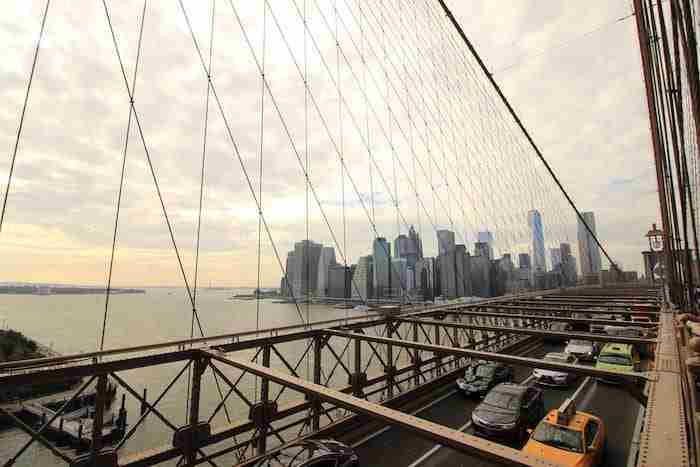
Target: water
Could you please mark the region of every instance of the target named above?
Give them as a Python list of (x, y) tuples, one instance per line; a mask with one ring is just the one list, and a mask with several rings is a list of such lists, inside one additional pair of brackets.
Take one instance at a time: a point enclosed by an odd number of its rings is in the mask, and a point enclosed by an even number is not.
[[(104, 297), (100, 295), (0, 295), (0, 317), (6, 320), (8, 326), (63, 354), (98, 350), (104, 310)], [(191, 305), (184, 289), (156, 288), (141, 294), (115, 295), (111, 297), (105, 345), (105, 349), (156, 343), (185, 338), (190, 336)], [(198, 291), (198, 311), (203, 328), (208, 335), (231, 333), (256, 329), (257, 301), (226, 300), (235, 293), (252, 293), (251, 289), (223, 290), (204, 290)], [(118, 373), (137, 391), (147, 388), (149, 401), (153, 401), (185, 364), (181, 362)], [(150, 415), (123, 449), (124, 453), (138, 452), (144, 449), (170, 444), (173, 432), (155, 416)], [(302, 323), (294, 304), (276, 304), (269, 300), (261, 300), (260, 305), (260, 329)], [(158, 409), (177, 426), (185, 424), (187, 381), (186, 372), (158, 405)], [(16, 464), (22, 466), (57, 466), (66, 464), (35, 442)], [(325, 305), (299, 305), (303, 316), (315, 321), (359, 315), (356, 311), (335, 309)], [(305, 378), (310, 370), (309, 360), (301, 358), (309, 341), (299, 341), (280, 345), (279, 350), (293, 366), (301, 359), (298, 373)], [(17, 430), (0, 431), (0, 461), (5, 462), (29, 436)], [(219, 395), (211, 373), (207, 372), (203, 380), (201, 414), (208, 417), (219, 402)], [(228, 407), (231, 420), (247, 419), (247, 406), (239, 399), (232, 398)], [(139, 418), (139, 401), (127, 395), (128, 422), (131, 427)], [(255, 400), (255, 389), (259, 383), (252, 377), (246, 375), (239, 388), (251, 400)], [(336, 384), (347, 384), (347, 375), (339, 368), (331, 380)], [(279, 403), (299, 399), (301, 395), (286, 390)], [(234, 382), (240, 373), (234, 370), (218, 366)], [(212, 426), (227, 422), (223, 411), (212, 421)], [(236, 352), (236, 358), (253, 358), (254, 352)], [(331, 342), (338, 354), (342, 351), (342, 342)], [(272, 366), (282, 368), (282, 364), (273, 353)], [(271, 394), (276, 395), (279, 389), (272, 384)], [(226, 384), (220, 381), (224, 393), (228, 391)], [(75, 455), (75, 451), (66, 448), (66, 454)]]

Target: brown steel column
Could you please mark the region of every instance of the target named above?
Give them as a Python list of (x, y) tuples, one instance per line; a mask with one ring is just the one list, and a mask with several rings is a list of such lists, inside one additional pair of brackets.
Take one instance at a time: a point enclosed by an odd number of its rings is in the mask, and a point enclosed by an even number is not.
[[(643, 15), (644, 7), (642, 0), (633, 0), (634, 5), (639, 44), (645, 87), (647, 103), (649, 113), (650, 131), (652, 141), (653, 153), (656, 170), (659, 201), (660, 205), (662, 226), (665, 234), (663, 238), (665, 253), (662, 258), (666, 264), (665, 270), (667, 275), (675, 276), (669, 262), (673, 251), (669, 241), (670, 230), (668, 208), (666, 202), (666, 191), (663, 170), (663, 151), (659, 139), (660, 131), (658, 125), (658, 118), (654, 96), (651, 69), (650, 42)], [(672, 284), (675, 280), (667, 278), (668, 282)]]
[[(323, 342), (324, 336), (319, 335), (314, 338), (314, 364), (313, 383), (321, 385), (322, 354)], [(313, 431), (318, 431), (320, 427), (320, 417), (321, 407), (320, 400), (316, 399), (312, 400), (312, 422), (311, 424)]]
[(194, 358), (192, 375), (190, 401), (189, 422), (189, 426), (190, 430), (188, 443), (186, 451), (186, 466), (194, 466), (196, 462), (196, 457), (197, 451), (196, 446), (197, 440), (194, 439), (196, 431), (195, 427), (197, 426), (199, 419), (199, 411), (201, 395), (201, 378), (207, 366), (207, 360), (198, 356)]
[(98, 453), (102, 447), (102, 434), (104, 418), (104, 411), (106, 399), (107, 379), (107, 375), (99, 375), (97, 382), (95, 404), (95, 412), (93, 420), (91, 450), (91, 460), (94, 461)]
[[(269, 427), (267, 423), (267, 417), (264, 417), (265, 420), (259, 430), (259, 436), (257, 446), (257, 454), (260, 455), (266, 453), (266, 444)], [(263, 378), (261, 382), (260, 402), (261, 402), (264, 413), (267, 414), (267, 405), (269, 401), (269, 391), (270, 383), (269, 379)], [(263, 351), (262, 366), (270, 368), (270, 363), (271, 349), (270, 345), (264, 345)]]

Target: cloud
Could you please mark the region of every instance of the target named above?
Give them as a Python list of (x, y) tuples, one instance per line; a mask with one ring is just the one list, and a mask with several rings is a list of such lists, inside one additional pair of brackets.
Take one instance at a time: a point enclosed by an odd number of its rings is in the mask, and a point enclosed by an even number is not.
[[(369, 252), (374, 234), (392, 238), (412, 224), (421, 230), (427, 253), (436, 249), (435, 228), (454, 228), (460, 242), (472, 243), (478, 230), (494, 231), (497, 252), (524, 253), (529, 247), (528, 209), (541, 210), (549, 248), (565, 241), (575, 244), (575, 217), (435, 4), (415, 7), (400, 1), (392, 16), (350, 0), (339, 1), (338, 29), (340, 49), (335, 46), (336, 15), (329, 3), (310, 1), (306, 47), (298, 2), (272, 2), (274, 9), (265, 11), (265, 75), (271, 91), (261, 95), (262, 31), (262, 3), (233, 1), (238, 18), (226, 3), (216, 5), (212, 76), (216, 97), (210, 93), (200, 248), (200, 277), (207, 283), (254, 285), (258, 254), (258, 211), (252, 196), (258, 197), (281, 259), (307, 232), (307, 193), (303, 172), (307, 168), (319, 202), (309, 192), (308, 229), (310, 238), (346, 250), (350, 262)], [(449, 3), (491, 70), (515, 63), (519, 65), (495, 76), (581, 210), (594, 210), (601, 239), (626, 266), (639, 268), (644, 231), (657, 215), (648, 134), (634, 32), (630, 20), (545, 54), (531, 55), (625, 14), (624, 7), (600, 1), (585, 5), (542, 5), (522, 0), (504, 8), (491, 2)], [(102, 7), (91, 2), (76, 9), (61, 3), (51, 6), (17, 159), (0, 246), (4, 259), (0, 280), (34, 280), (104, 284), (112, 239), (129, 109), (128, 97)], [(132, 115), (118, 232), (115, 284), (152, 285), (181, 283), (163, 211), (145, 153), (146, 148), (188, 276), (194, 273), (207, 79), (178, 5), (148, 2), (134, 102), (141, 133)], [(14, 4), (0, 20), (0, 35), (7, 49), (0, 67), (0, 144), (8, 155), (13, 147), (43, 1)], [(108, 2), (128, 83), (133, 77), (141, 1)], [(205, 61), (209, 58), (210, 2), (184, 2)], [(281, 271), (266, 233), (262, 228), (261, 255), (264, 285), (277, 285)], [(9, 169), (9, 159), (1, 159), (0, 172), (3, 188)], [(299, 71), (308, 70), (308, 95)]]

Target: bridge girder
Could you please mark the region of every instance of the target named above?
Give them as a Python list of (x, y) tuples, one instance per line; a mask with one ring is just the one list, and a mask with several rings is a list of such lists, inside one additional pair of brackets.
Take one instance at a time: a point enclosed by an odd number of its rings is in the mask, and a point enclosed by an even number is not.
[(209, 352), (211, 358), (220, 362), (248, 372), (271, 381), (354, 412), (406, 429), (420, 436), (445, 446), (480, 457), (511, 465), (527, 466), (532, 465), (554, 465), (524, 454), (518, 450), (491, 442), (429, 421), (316, 384), (256, 364), (235, 359), (231, 359), (217, 353)]
[(557, 363), (540, 359), (517, 356), (492, 352), (464, 349), (457, 347), (438, 345), (406, 340), (332, 330), (328, 330), (324, 332), (329, 335), (383, 344), (415, 349), (432, 352), (439, 354), (486, 360), (544, 369), (573, 373), (585, 376), (617, 378), (638, 383), (655, 380), (654, 372), (627, 372), (604, 370), (589, 366)]
[[(465, 323), (443, 320), (413, 319), (403, 319), (399, 318), (395, 321), (406, 323), (415, 323), (425, 325), (440, 326), (448, 328), (467, 329), (501, 333), (524, 334), (544, 338), (548, 337), (559, 338), (563, 340), (570, 339), (577, 339), (600, 342), (613, 342), (631, 344), (653, 344), (658, 343), (656, 339), (626, 337), (622, 336), (614, 336), (603, 334), (572, 332), (563, 332), (521, 327), (505, 326), (494, 326)], [(517, 316), (502, 316), (505, 318), (520, 318)]]

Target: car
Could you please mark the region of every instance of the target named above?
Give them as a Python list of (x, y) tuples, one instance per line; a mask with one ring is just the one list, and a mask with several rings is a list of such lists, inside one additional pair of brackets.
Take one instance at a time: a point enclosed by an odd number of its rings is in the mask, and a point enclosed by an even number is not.
[[(575, 374), (555, 370), (537, 369), (533, 370), (532, 376), (538, 384), (557, 386), (567, 386), (577, 378)], [(577, 364), (578, 360), (575, 356), (567, 353), (557, 352), (550, 352), (545, 355), (543, 360), (551, 362), (567, 364)]]
[[(551, 410), (547, 415), (537, 426), (522, 450), (523, 453), (555, 465), (583, 467), (592, 467), (600, 464), (604, 456), (606, 441), (606, 427), (601, 419), (591, 414), (575, 410), (574, 401), (566, 400), (564, 410), (558, 409)], [(570, 410), (567, 405), (574, 406)]]
[(278, 451), (269, 454), (254, 464), (254, 467), (277, 467), (281, 466), (288, 467), (359, 467), (359, 459), (356, 453), (348, 446), (338, 441), (330, 439), (310, 439), (294, 443)]
[(462, 393), (467, 396), (478, 396), (483, 397), (492, 388), (499, 383), (512, 381), (513, 377), (513, 369), (505, 364), (498, 362), (491, 362), (480, 360), (468, 368), (465, 372), (464, 378), (459, 378), (456, 382), (457, 386)]
[[(600, 369), (618, 371), (635, 372), (640, 370), (640, 358), (639, 353), (633, 344), (612, 343), (606, 343), (602, 348), (597, 359), (596, 368)], [(607, 382), (615, 383), (621, 380), (613, 376), (607, 376), (605, 377), (598, 377), (599, 380)]]
[(527, 439), (527, 429), (535, 426), (544, 414), (544, 403), (542, 390), (536, 387), (509, 383), (501, 383), (493, 388), (484, 399), (472, 412), (471, 416), (474, 435), (518, 444)]
[(565, 347), (564, 352), (575, 356), (580, 361), (595, 361), (597, 349), (594, 343), (590, 341), (577, 339), (573, 339), (569, 341)]

